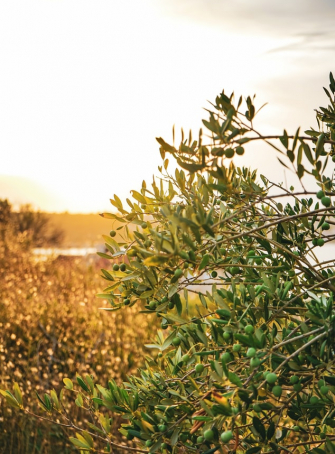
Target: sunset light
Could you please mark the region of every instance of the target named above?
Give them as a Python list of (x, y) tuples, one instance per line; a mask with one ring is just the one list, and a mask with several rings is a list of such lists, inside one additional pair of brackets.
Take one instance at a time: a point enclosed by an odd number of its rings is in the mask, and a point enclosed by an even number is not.
[[(197, 129), (206, 115), (202, 108), (209, 106), (207, 102), (223, 89), (247, 96), (257, 94), (256, 103), (259, 107), (269, 101), (258, 120), (258, 128), (269, 127), (276, 132), (283, 125), (292, 132), (298, 125), (297, 116), (304, 121), (303, 128), (315, 123), (313, 107), (321, 102), (324, 93), (310, 90), (311, 86), (322, 85), (327, 77), (330, 62), (334, 60), (334, 3), (329, 1), (268, 2), (262, 1), (249, 2), (245, 1), (134, 1), (115, 1), (9, 0), (0, 3), (0, 99), (1, 149), (0, 192), (15, 204), (27, 202), (47, 211), (95, 212), (109, 207), (109, 199), (115, 192), (125, 198), (133, 188), (156, 172), (159, 162), (155, 137), (171, 137), (172, 126)], [(262, 163), (262, 158), (256, 150), (254, 156), (245, 156), (246, 163)]]

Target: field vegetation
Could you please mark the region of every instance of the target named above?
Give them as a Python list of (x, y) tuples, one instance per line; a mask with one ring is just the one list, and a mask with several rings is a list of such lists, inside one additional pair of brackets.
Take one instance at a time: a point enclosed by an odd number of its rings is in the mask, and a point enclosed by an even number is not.
[[(76, 372), (91, 374), (107, 384), (108, 379), (113, 378), (119, 383), (125, 380), (127, 374), (135, 372), (145, 355), (144, 343), (149, 339), (153, 322), (152, 318), (144, 317), (133, 309), (109, 314), (98, 309), (107, 303), (95, 297), (103, 285), (98, 268), (89, 267), (80, 259), (50, 260), (37, 263), (27, 246), (27, 233), (6, 231), (6, 244), (0, 242), (0, 387), (7, 387), (14, 380), (19, 384), (33, 412), (38, 412), (34, 389), (41, 393), (50, 388), (60, 389), (64, 377), (75, 377)], [(67, 442), (69, 429), (18, 413), (4, 404), (2, 399), (0, 410), (0, 454), (69, 453), (75, 450)], [(81, 419), (80, 424), (85, 424), (85, 417), (80, 415), (81, 410), (75, 406), (68, 409), (70, 418)], [(115, 440), (122, 440), (122, 435), (115, 429)]]
[[(96, 214), (74, 214), (64, 212), (66, 213), (48, 213), (48, 216), (52, 224), (61, 228), (64, 233), (64, 236), (62, 246), (67, 248), (74, 247), (95, 247), (103, 244), (102, 234), (108, 230), (108, 223), (100, 216)], [(119, 226), (118, 222), (114, 222), (114, 228)], [(117, 231), (117, 238), (119, 238)]]

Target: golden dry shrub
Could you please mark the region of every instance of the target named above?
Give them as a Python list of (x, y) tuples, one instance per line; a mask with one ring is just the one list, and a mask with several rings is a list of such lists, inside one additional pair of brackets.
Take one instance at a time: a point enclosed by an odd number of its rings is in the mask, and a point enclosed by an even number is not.
[[(107, 302), (96, 297), (103, 283), (97, 268), (77, 258), (71, 259), (39, 261), (29, 252), (21, 252), (17, 244), (9, 243), (6, 248), (1, 250), (0, 263), (0, 379), (1, 387), (8, 387), (12, 381), (17, 381), (24, 393), (29, 406), (36, 404), (34, 389), (42, 394), (49, 388), (61, 389), (63, 377), (75, 377), (76, 373), (88, 373), (99, 377), (99, 382), (107, 384), (108, 379), (114, 379), (120, 383), (130, 373), (134, 373), (144, 357), (145, 351), (143, 345), (150, 338), (153, 321), (137, 313), (131, 307), (126, 311), (110, 312), (100, 311), (99, 307), (106, 306)], [(25, 415), (14, 412), (2, 403), (0, 409), (0, 452), (8, 454), (72, 452), (65, 444), (66, 430), (42, 421), (28, 419)], [(78, 408), (71, 408), (71, 412), (80, 412)], [(114, 437), (121, 439), (121, 434), (116, 432)]]

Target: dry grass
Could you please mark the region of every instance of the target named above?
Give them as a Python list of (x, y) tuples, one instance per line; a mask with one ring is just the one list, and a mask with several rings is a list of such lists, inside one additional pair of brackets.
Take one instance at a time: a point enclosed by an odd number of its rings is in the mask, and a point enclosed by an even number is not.
[[(35, 401), (33, 393), (36, 388), (39, 392), (52, 388), (60, 390), (64, 376), (73, 378), (76, 372), (82, 373), (86, 372), (98, 377), (100, 384), (106, 384), (108, 379), (113, 378), (120, 382), (130, 373), (134, 373), (146, 353), (141, 346), (151, 337), (154, 324), (150, 318), (141, 316), (136, 307), (125, 311), (107, 313), (98, 309), (104, 302), (94, 296), (104, 287), (104, 282), (99, 276), (98, 271), (79, 262), (34, 262), (29, 253), (21, 253), (16, 246), (0, 254), (0, 387), (9, 387), (13, 381), (17, 381), (24, 392), (26, 401)], [(66, 434), (62, 429), (44, 422), (32, 419), (9, 408), (2, 403), (0, 409), (0, 453), (12, 454), (57, 453), (73, 452), (72, 448), (65, 444)], [(116, 432), (115, 436), (121, 441), (121, 435)], [(80, 410), (72, 409), (74, 413)]]

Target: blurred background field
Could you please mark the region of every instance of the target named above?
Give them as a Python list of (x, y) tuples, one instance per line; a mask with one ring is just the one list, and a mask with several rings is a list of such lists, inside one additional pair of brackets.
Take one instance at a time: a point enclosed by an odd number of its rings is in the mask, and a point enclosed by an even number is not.
[[(104, 282), (100, 275), (100, 261), (88, 262), (85, 257), (67, 256), (51, 256), (39, 261), (31, 251), (35, 244), (31, 237), (32, 231), (17, 231), (12, 216), (6, 222), (4, 204), (0, 216), (1, 239), (0, 245), (0, 388), (10, 387), (15, 380), (24, 391), (26, 402), (33, 402), (37, 411), (34, 389), (41, 393), (53, 388), (60, 392), (63, 377), (75, 378), (76, 372), (93, 374), (103, 386), (112, 378), (119, 382), (123, 381), (128, 373), (134, 373), (148, 352), (143, 346), (151, 337), (155, 324), (150, 316), (140, 315), (136, 307), (116, 312), (100, 311), (99, 307), (106, 306), (107, 302), (94, 296), (104, 288)], [(12, 410), (2, 402), (0, 409), (0, 454), (66, 453), (75, 452), (67, 441), (67, 430)], [(86, 215), (87, 224), (83, 223), (80, 215), (63, 215), (67, 222), (64, 229), (69, 238), (90, 238), (84, 228), (91, 229), (92, 241), (99, 233), (108, 232), (109, 224), (97, 215), (97, 223), (91, 222), (91, 215)], [(61, 231), (65, 225), (52, 218), (47, 226)], [(75, 419), (80, 410), (72, 406), (70, 411)], [(122, 441), (122, 437), (116, 430), (115, 441)], [(68, 239), (67, 248), (73, 245)]]
[[(63, 230), (64, 234), (62, 245), (64, 248), (77, 247), (96, 247), (102, 243), (101, 235), (104, 233), (108, 234), (109, 226), (111, 227), (111, 223), (97, 214), (74, 214), (65, 212), (63, 213), (48, 213), (48, 216), (52, 225), (57, 226)], [(117, 222), (114, 220), (113, 227), (117, 226)]]

